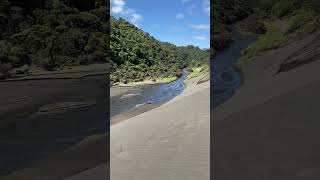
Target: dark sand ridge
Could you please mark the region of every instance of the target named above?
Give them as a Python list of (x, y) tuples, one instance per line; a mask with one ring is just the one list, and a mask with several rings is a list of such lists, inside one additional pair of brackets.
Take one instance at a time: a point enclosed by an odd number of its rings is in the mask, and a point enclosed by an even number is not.
[[(43, 168), (37, 173), (55, 172), (52, 167), (61, 167), (61, 173), (74, 173), (89, 167), (94, 167), (104, 162), (108, 162), (108, 157), (104, 155), (109, 148), (107, 142), (107, 135), (102, 136), (99, 140), (94, 141), (98, 150), (94, 152), (94, 149), (88, 150), (83, 143), (78, 143), (85, 138), (92, 135), (102, 135), (109, 131), (109, 124), (107, 111), (108, 103), (106, 97), (109, 95), (105, 77), (102, 72), (96, 75), (97, 71), (85, 72), (60, 74), (59, 78), (50, 76), (44, 80), (39, 79), (35, 80), (25, 80), (1, 82), (0, 91), (1, 92), (0, 99), (0, 115), (1, 119), (0, 124), (1, 131), (0, 136), (1, 175), (10, 174), (15, 171), (32, 166)], [(84, 156), (78, 159), (67, 161), (78, 154), (71, 147), (78, 144), (78, 150), (88, 152), (87, 157), (92, 157), (92, 161), (87, 161)], [(54, 159), (59, 156), (51, 168), (42, 164), (43, 159)], [(78, 166), (68, 164), (68, 163), (77, 162)], [(64, 79), (67, 75), (71, 79)], [(65, 165), (58, 164), (60, 161)], [(36, 176), (28, 179), (35, 179)], [(14, 173), (10, 177), (15, 177)], [(64, 158), (60, 155), (65, 154)], [(23, 173), (26, 171), (19, 171)]]
[[(320, 179), (320, 143), (317, 139), (320, 135), (319, 107), (320, 99), (318, 92), (320, 92), (320, 60), (320, 37), (318, 32), (283, 48), (266, 52), (251, 59), (251, 61), (241, 66), (244, 78), (244, 84), (236, 92), (232, 98), (212, 111), (211, 115), (214, 126), (210, 129), (214, 132), (213, 150), (214, 164), (213, 162), (214, 179), (246, 180), (267, 179), (277, 180)], [(279, 69), (284, 69), (279, 73)]]

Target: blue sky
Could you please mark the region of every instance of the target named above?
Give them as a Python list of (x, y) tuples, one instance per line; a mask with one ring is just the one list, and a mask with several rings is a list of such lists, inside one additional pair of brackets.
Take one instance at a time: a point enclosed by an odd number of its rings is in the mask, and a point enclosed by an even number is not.
[(184, 45), (193, 45), (202, 48), (210, 48), (210, 19), (209, 12), (210, 0), (111, 0), (111, 15), (115, 17), (120, 17), (124, 18), (149, 34), (162, 41), (173, 43), (179, 46)]

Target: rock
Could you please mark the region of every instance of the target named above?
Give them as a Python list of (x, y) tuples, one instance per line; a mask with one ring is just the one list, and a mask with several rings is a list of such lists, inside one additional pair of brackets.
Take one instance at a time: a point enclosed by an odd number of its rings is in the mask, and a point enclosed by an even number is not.
[(182, 76), (183, 74), (181, 69), (179, 69), (178, 71), (177, 69), (176, 75), (178, 78)]

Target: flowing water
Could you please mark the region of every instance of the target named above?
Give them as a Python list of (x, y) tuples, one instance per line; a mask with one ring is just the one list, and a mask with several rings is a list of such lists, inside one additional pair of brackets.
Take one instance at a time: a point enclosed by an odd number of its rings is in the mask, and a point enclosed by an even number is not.
[(133, 90), (129, 91), (131, 96), (126, 98), (122, 98), (129, 94), (127, 94), (111, 98), (110, 109), (111, 118), (116, 115), (127, 111), (137, 106), (144, 104), (158, 104), (166, 102), (173, 98), (182, 92), (186, 88), (183, 81), (187, 78), (187, 73), (183, 73), (181, 77), (174, 81), (170, 83), (166, 84), (162, 84), (146, 85), (139, 87), (114, 87), (114, 91), (120, 90), (122, 88), (130, 88)]
[(234, 62), (235, 64), (241, 56), (241, 51), (247, 47), (251, 43), (256, 40), (256, 37), (251, 36), (249, 37), (245, 37), (241, 36), (239, 32), (234, 28), (232, 33), (232, 37), (233, 41), (227, 49), (220, 53), (212, 60), (211, 65), (211, 108), (213, 109), (228, 100), (234, 93), (236, 89), (240, 87), (242, 80), (241, 73), (236, 70), (233, 66)]

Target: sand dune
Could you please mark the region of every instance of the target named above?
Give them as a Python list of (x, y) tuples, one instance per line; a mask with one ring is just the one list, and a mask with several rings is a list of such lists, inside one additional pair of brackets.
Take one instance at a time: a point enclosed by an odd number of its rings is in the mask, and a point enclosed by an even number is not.
[(209, 81), (197, 86), (193, 83), (189, 83), (188, 88), (183, 93), (162, 106), (117, 124), (111, 127), (111, 168), (110, 166), (111, 179), (116, 180), (136, 179), (143, 180), (161, 180), (165, 179), (180, 180), (186, 180), (190, 179), (205, 180), (209, 179), (209, 166), (210, 162), (209, 141), (209, 121)]
[[(299, 42), (286, 47), (264, 53), (252, 59), (252, 61), (242, 66), (244, 78), (244, 85), (238, 89), (234, 96), (224, 104), (212, 111), (211, 114), (214, 126), (210, 130), (214, 132), (214, 139), (212, 139), (214, 160), (213, 165), (214, 170), (213, 179), (244, 180), (269, 179), (276, 180), (319, 179), (320, 173), (320, 143), (316, 140), (320, 135), (319, 109), (320, 99), (319, 93), (320, 89), (320, 61), (315, 60), (311, 63), (300, 66), (278, 74), (280, 65), (287, 61), (288, 57), (292, 57), (292, 54), (296, 54), (307, 47), (312, 51), (317, 51), (317, 48), (313, 48), (315, 40), (319, 37), (318, 33), (305, 38)], [(304, 61), (308, 54), (306, 53), (297, 60)], [(320, 60), (320, 56), (316, 59)]]

